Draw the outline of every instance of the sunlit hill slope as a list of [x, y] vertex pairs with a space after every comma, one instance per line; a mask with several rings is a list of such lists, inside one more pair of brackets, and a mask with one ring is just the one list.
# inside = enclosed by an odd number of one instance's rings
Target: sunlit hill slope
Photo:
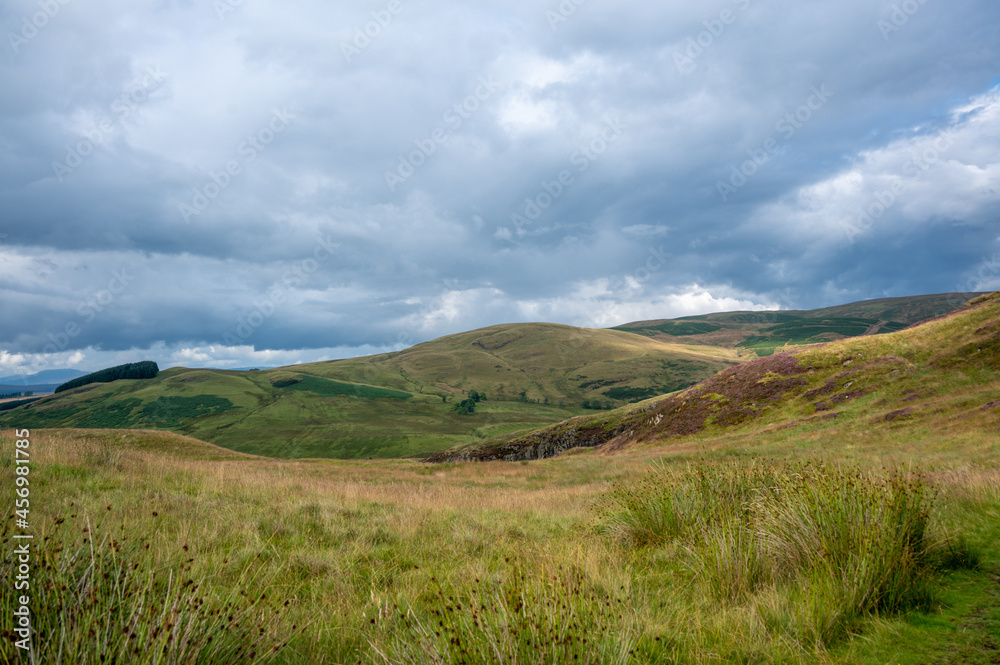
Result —
[[479, 446], [443, 452], [431, 457], [435, 462], [456, 459], [528, 459], [549, 456], [577, 446], [602, 446], [605, 452], [638, 445], [714, 445], [720, 437], [746, 437], [750, 446], [759, 434], [798, 437], [804, 445], [823, 436], [864, 442], [905, 439], [944, 442], [948, 437], [981, 439], [994, 448], [1000, 444], [1000, 292], [977, 298], [959, 310], [910, 329], [890, 334], [867, 336], [818, 345], [762, 358], [727, 370], [683, 392], [593, 417], [575, 418], [531, 434], [498, 439]]

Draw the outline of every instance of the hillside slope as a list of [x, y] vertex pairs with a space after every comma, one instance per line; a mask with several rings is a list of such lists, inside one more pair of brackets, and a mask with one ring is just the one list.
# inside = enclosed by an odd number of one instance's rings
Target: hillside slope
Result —
[[694, 444], [716, 437], [742, 437], [748, 441], [764, 433], [782, 432], [787, 439], [797, 437], [805, 444], [814, 433], [835, 431], [839, 438], [858, 437], [859, 441], [883, 438], [895, 441], [920, 438], [931, 442], [941, 436], [969, 436], [989, 442], [991, 454], [1000, 446], [1000, 291], [974, 300], [953, 313], [901, 332], [843, 340], [770, 356], [726, 370], [685, 391], [596, 417], [573, 419], [527, 435], [496, 440], [474, 448], [446, 451], [431, 457], [430, 461], [544, 458], [574, 447], [604, 446], [605, 452], [642, 444]]
[[[495, 326], [430, 342], [399, 353], [250, 372], [176, 368], [161, 372], [157, 379], [88, 385], [0, 414], [0, 426], [164, 429], [202, 439], [234, 450], [277, 457], [328, 457], [345, 458], [421, 456], [456, 444], [550, 424], [582, 412], [581, 402], [592, 400], [607, 408], [691, 385], [737, 362], [736, 354], [729, 350], [668, 344], [617, 331], [591, 330], [544, 324]], [[472, 388], [486, 393], [488, 399], [471, 415], [457, 415], [452, 406]]]
[[619, 402], [662, 394], [692, 385], [716, 370], [738, 363], [738, 356], [729, 350], [648, 339], [613, 330], [585, 329], [555, 324], [535, 323], [499, 325], [453, 335], [415, 346], [397, 353], [355, 359], [301, 365], [298, 370], [332, 379], [389, 386], [404, 390], [435, 391], [458, 397], [473, 389], [484, 391], [490, 399], [545, 402], [578, 405], [585, 399]]
[[870, 300], [814, 310], [797, 310], [773, 312], [727, 312], [681, 318], [634, 322], [615, 328], [656, 339], [740, 349], [764, 357], [785, 346], [805, 345], [866, 335], [896, 332], [909, 326], [950, 312], [983, 293], [952, 293], [942, 294]]

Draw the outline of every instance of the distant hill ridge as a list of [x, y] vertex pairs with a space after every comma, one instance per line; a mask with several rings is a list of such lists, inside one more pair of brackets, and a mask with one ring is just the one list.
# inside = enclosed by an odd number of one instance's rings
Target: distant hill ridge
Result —
[[770, 355], [781, 347], [819, 343], [858, 336], [896, 332], [914, 324], [948, 313], [983, 293], [951, 293], [920, 296], [877, 299], [812, 310], [752, 311], [725, 312], [677, 318], [633, 322], [614, 328], [660, 340], [682, 340], [686, 343], [744, 349], [761, 357]]
[[19, 392], [32, 392], [38, 394], [52, 393], [60, 385], [75, 378], [85, 375], [85, 372], [73, 369], [53, 369], [39, 372], [34, 374], [14, 375], [0, 377], [0, 394]]
[[15, 375], [0, 377], [0, 384], [5, 385], [23, 385], [60, 384], [72, 379], [85, 375], [86, 373], [82, 371], [73, 369], [53, 369], [51, 370], [44, 370], [38, 373], [21, 375]]

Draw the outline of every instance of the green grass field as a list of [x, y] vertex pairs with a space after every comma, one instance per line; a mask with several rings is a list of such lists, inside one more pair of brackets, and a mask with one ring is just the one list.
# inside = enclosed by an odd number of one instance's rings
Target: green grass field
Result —
[[862, 336], [874, 327], [878, 326], [877, 334], [885, 334], [905, 329], [907, 324], [895, 322], [886, 322], [879, 326], [879, 321], [870, 319], [843, 318], [807, 318], [785, 322], [761, 329], [758, 334], [750, 337], [736, 346], [754, 351], [759, 357], [769, 356], [781, 347], [816, 344], [843, 338]]

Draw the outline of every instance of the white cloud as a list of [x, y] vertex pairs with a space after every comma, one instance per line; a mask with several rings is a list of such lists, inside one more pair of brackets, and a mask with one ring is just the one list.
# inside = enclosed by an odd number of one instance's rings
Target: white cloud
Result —
[[26, 362], [26, 356], [22, 354], [12, 354], [0, 349], [0, 371], [3, 371], [5, 375], [19, 373], [19, 368]]
[[[417, 330], [429, 337], [437, 337], [457, 331], [502, 323], [535, 322], [561, 322], [585, 328], [611, 327], [638, 320], [657, 319], [735, 310], [760, 311], [778, 309], [779, 305], [770, 298], [740, 293], [729, 287], [691, 285], [670, 293], [652, 293], [631, 275], [616, 281], [603, 279], [575, 284], [572, 292], [565, 296], [529, 299], [518, 298], [495, 288], [475, 289], [445, 292], [424, 307], [419, 313], [399, 322], [402, 327]], [[460, 321], [463, 327], [457, 328], [455, 324]]]
[[609, 290], [607, 281], [580, 287], [574, 297], [517, 304], [521, 309], [542, 312], [556, 320], [567, 321], [577, 326], [594, 328], [611, 327], [635, 321], [673, 318], [724, 311], [759, 311], [777, 309], [777, 305], [762, 297], [735, 293], [730, 287], [690, 285], [671, 293], [649, 293], [641, 288], [633, 289], [627, 295]]
[[557, 120], [556, 104], [550, 100], [535, 101], [528, 93], [516, 93], [508, 96], [504, 101], [498, 115], [501, 125], [510, 133], [522, 133], [532, 131], [543, 131], [554, 127]]
[[766, 205], [757, 210], [749, 224], [762, 232], [787, 234], [804, 242], [818, 241], [843, 246], [870, 235], [880, 237], [913, 232], [945, 221], [960, 220], [974, 224], [984, 222], [983, 213], [995, 209], [1000, 202], [1000, 87], [952, 111], [948, 125], [936, 131], [917, 134], [896, 140], [886, 146], [861, 153], [850, 168], [827, 178], [800, 188], [774, 204]]

